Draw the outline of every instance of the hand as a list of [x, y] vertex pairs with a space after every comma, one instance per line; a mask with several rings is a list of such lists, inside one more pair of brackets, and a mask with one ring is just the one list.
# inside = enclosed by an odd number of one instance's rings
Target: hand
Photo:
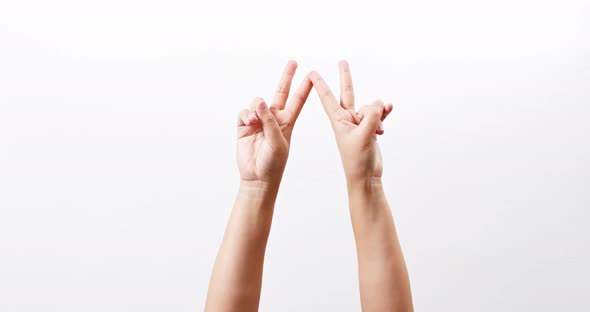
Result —
[[316, 90], [333, 127], [344, 168], [348, 181], [362, 181], [375, 177], [380, 178], [382, 174], [382, 158], [376, 138], [376, 134], [380, 135], [384, 133], [382, 122], [393, 109], [392, 104], [384, 105], [383, 101], [378, 100], [367, 106], [362, 107], [357, 113], [354, 107], [354, 94], [352, 80], [349, 66], [346, 61], [341, 61], [339, 65], [340, 73], [340, 101], [338, 101], [326, 83], [317, 72], [313, 71], [308, 75]]
[[297, 90], [288, 100], [291, 83], [297, 67], [297, 62], [289, 61], [285, 68], [276, 90], [271, 106], [269, 107], [262, 98], [256, 98], [252, 101], [250, 109], [244, 109], [239, 113], [238, 120], [237, 160], [241, 179], [245, 181], [280, 182], [287, 161], [291, 136], [295, 122], [311, 90], [312, 85], [307, 76]]

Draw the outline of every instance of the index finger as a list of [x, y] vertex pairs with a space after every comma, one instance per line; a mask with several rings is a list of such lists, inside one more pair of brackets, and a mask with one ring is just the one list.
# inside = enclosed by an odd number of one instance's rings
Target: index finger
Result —
[[323, 105], [325, 111], [331, 118], [340, 107], [336, 98], [326, 83], [320, 75], [315, 71], [309, 72], [309, 78], [313, 84]]
[[312, 84], [308, 77], [305, 77], [298, 89], [294, 93], [291, 97], [285, 109], [290, 112], [290, 118], [297, 119], [302, 108], [305, 103], [312, 88]]

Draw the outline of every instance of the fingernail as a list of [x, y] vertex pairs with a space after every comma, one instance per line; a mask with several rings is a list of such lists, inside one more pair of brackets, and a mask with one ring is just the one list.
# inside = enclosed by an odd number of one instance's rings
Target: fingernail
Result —
[[383, 125], [380, 123], [377, 128], [378, 133], [379, 132], [382, 132], [383, 130]]
[[264, 101], [260, 103], [259, 106], [260, 111], [264, 111], [263, 112], [267, 110], [268, 110], [268, 105], [267, 107], [266, 101], [265, 103]]

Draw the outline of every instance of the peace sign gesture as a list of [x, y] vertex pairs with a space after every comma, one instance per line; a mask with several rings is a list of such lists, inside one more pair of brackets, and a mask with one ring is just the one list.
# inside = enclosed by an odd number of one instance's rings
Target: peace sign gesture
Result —
[[312, 88], [310, 80], [306, 77], [292, 96], [289, 98], [291, 83], [297, 67], [297, 62], [289, 61], [286, 65], [278, 85], [270, 107], [262, 98], [256, 98], [252, 101], [250, 109], [245, 109], [240, 112], [238, 118], [238, 129], [237, 158], [241, 179], [247, 181], [279, 182], [285, 167], [289, 151], [290, 140], [295, 122]]
[[376, 134], [380, 135], [384, 133], [382, 122], [393, 109], [392, 104], [384, 105], [383, 101], [378, 100], [369, 105], [361, 107], [359, 111], [355, 110], [355, 99], [350, 68], [346, 61], [340, 61], [339, 65], [340, 73], [340, 101], [338, 101], [326, 83], [318, 73], [314, 71], [308, 75], [314, 86], [319, 96], [325, 111], [329, 118], [333, 128], [341, 155], [347, 179], [362, 179], [382, 176], [382, 165], [381, 156], [376, 139]]

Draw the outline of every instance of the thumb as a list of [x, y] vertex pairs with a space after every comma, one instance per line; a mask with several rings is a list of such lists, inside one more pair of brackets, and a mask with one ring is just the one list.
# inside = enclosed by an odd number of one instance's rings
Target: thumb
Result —
[[384, 108], [384, 104], [382, 100], [377, 100], [372, 104], [366, 107], [366, 109], [363, 113], [364, 117], [359, 126], [366, 135], [374, 135], [381, 122], [381, 118], [383, 113]]
[[258, 116], [261, 121], [264, 134], [267, 137], [273, 142], [278, 142], [284, 139], [280, 128], [274, 115], [270, 110], [268, 106], [264, 100], [260, 98], [257, 99], [258, 103], [256, 105], [256, 112]]

